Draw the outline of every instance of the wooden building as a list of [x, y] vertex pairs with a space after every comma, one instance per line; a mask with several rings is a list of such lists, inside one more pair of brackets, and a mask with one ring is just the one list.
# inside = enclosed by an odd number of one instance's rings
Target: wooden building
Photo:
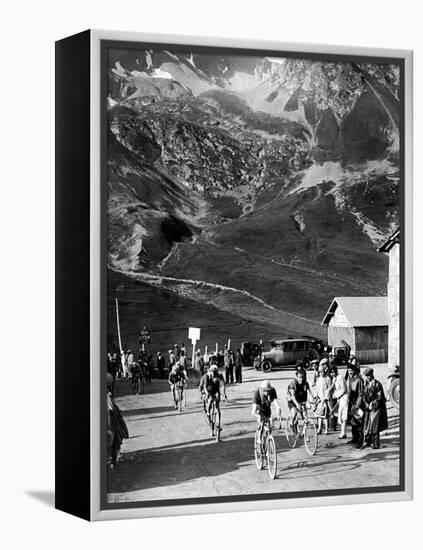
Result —
[[332, 302], [322, 322], [328, 329], [328, 344], [333, 347], [342, 347], [349, 346], [351, 352], [361, 364], [374, 363], [385, 363], [388, 358], [388, 297], [335, 297]]
[[400, 230], [397, 229], [378, 250], [389, 254], [389, 278], [387, 291], [388, 295], [389, 334], [388, 357], [389, 366], [393, 367], [400, 364], [400, 272]]

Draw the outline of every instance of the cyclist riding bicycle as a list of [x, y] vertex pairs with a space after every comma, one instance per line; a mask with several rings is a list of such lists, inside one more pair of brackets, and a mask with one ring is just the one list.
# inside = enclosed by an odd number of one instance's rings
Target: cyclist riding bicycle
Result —
[[218, 415], [219, 427], [221, 416], [220, 408], [221, 386], [223, 386], [223, 392], [225, 400], [227, 399], [225, 382], [223, 376], [219, 373], [217, 365], [213, 364], [205, 375], [201, 378], [199, 386], [200, 393], [203, 403], [204, 410], [210, 422], [210, 417], [213, 400], [215, 400], [216, 407]]
[[170, 374], [169, 375], [168, 380], [170, 387], [172, 395], [174, 407], [177, 408], [177, 401], [176, 397], [177, 385], [182, 382], [182, 398], [183, 396], [184, 389], [186, 385], [186, 377], [185, 373], [178, 362], [172, 367]]
[[253, 398], [253, 402], [251, 414], [255, 417], [258, 423], [258, 427], [262, 430], [265, 423], [270, 423], [271, 415], [271, 404], [275, 402], [276, 411], [279, 418], [281, 417], [281, 408], [278, 399], [276, 390], [271, 384], [270, 380], [263, 380], [258, 389], [254, 391]]
[[140, 364], [137, 362], [133, 362], [131, 366], [130, 367], [130, 372], [131, 376], [134, 380], [138, 378], [141, 378], [142, 374], [142, 370]]
[[311, 402], [314, 402], [314, 398], [309, 385], [306, 379], [306, 374], [304, 369], [301, 368], [296, 370], [296, 378], [291, 381], [288, 386], [287, 400], [290, 411], [290, 424], [292, 428], [296, 422], [298, 414], [302, 415], [303, 409], [309, 401], [309, 396], [311, 396]]

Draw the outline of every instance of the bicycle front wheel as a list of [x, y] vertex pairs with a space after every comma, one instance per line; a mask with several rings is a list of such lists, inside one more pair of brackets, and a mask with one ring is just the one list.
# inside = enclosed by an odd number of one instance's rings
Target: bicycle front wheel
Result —
[[316, 426], [313, 420], [309, 419], [305, 424], [304, 429], [304, 441], [306, 450], [309, 455], [313, 456], [316, 452], [318, 444], [318, 438]]
[[298, 426], [295, 428], [296, 427], [291, 424], [291, 420], [289, 417], [286, 419], [285, 426], [285, 434], [288, 444], [290, 448], [294, 448], [296, 446], [297, 440], [297, 432]]
[[277, 454], [275, 441], [273, 436], [269, 435], [267, 439], [267, 454], [268, 472], [271, 479], [275, 479], [276, 475], [277, 467]]
[[256, 431], [254, 440], [254, 444], [255, 458], [256, 466], [258, 470], [262, 470], [264, 465], [264, 458], [262, 452], [261, 441], [259, 433], [259, 431]]
[[215, 411], [214, 418], [215, 437], [216, 442], [219, 442], [220, 440], [220, 425], [218, 419], [218, 415], [217, 411]]

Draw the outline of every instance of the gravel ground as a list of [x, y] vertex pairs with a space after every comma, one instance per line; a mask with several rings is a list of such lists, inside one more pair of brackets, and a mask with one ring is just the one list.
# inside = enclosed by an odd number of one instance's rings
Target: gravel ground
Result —
[[[384, 486], [393, 486], [399, 484], [399, 414], [388, 401], [389, 429], [381, 435], [381, 449], [356, 450], [339, 438], [337, 432], [331, 432], [326, 436], [320, 436], [317, 452], [312, 458], [307, 454], [301, 441], [295, 450], [288, 447], [283, 430], [274, 430], [278, 454], [277, 478], [273, 481], [269, 478], [266, 470], [258, 471], [255, 465], [253, 447], [253, 436], [256, 423], [250, 414], [252, 393], [266, 375], [251, 368], [245, 368], [243, 372], [244, 382], [228, 386], [228, 402], [222, 404], [222, 440], [218, 443], [212, 440], [201, 406], [197, 387], [191, 382], [187, 395], [187, 405], [180, 414], [173, 409], [167, 380], [153, 380], [142, 396], [128, 395], [129, 381], [120, 382], [116, 400], [124, 415], [131, 436], [124, 443], [120, 464], [111, 476], [108, 497], [109, 502], [146, 501], [161, 499], [226, 496]], [[294, 375], [293, 369], [271, 372], [269, 377], [276, 388], [284, 417], [289, 413], [285, 398], [288, 384]], [[374, 365], [376, 377], [386, 388], [387, 364]]]

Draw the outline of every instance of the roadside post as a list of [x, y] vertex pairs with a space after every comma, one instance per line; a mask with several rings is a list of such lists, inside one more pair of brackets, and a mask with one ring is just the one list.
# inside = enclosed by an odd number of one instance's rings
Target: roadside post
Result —
[[[192, 368], [194, 368], [195, 356], [195, 350], [196, 342], [200, 340], [200, 328], [193, 327], [189, 327], [188, 333], [188, 337], [191, 341], [192, 345]], [[185, 391], [184, 395], [185, 403], [185, 407], [186, 405], [186, 394], [187, 392]]]

